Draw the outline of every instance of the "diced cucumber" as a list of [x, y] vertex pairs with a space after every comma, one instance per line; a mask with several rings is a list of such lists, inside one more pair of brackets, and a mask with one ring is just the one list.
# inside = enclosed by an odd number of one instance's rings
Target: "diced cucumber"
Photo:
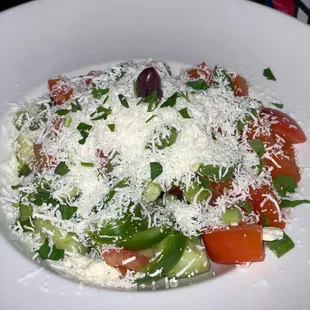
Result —
[[18, 173], [19, 177], [24, 176], [26, 177], [27, 176], [31, 173], [31, 169], [29, 168], [28, 164], [25, 163], [25, 164], [19, 166], [18, 171]]
[[[87, 249], [81, 242], [77, 241], [77, 237], [74, 233], [70, 232], [65, 235], [67, 236], [63, 236], [58, 228], [53, 225], [49, 220], [44, 220], [37, 218], [34, 221], [34, 227], [35, 233], [39, 233], [41, 237], [41, 240], [44, 241], [49, 235], [57, 248], [69, 251], [75, 251], [82, 255], [86, 254], [87, 253]], [[51, 234], [47, 234], [46, 230], [50, 232], [51, 232]]]
[[134, 233], [140, 230], [145, 230], [147, 224], [146, 220], [142, 219], [143, 220], [134, 219], [132, 213], [127, 213], [121, 218], [106, 221], [100, 225], [100, 228], [93, 231], [88, 229], [87, 233], [91, 240], [96, 244], [100, 246], [104, 244], [114, 244], [121, 245], [126, 243], [128, 239], [132, 237]]
[[[173, 145], [176, 141], [178, 136], [178, 132], [176, 128], [171, 126], [165, 126], [159, 130], [160, 132], [158, 137], [158, 141], [159, 142], [155, 143], [155, 147], [160, 150], [164, 149]], [[149, 143], [146, 145], [146, 149], [152, 149], [152, 145], [153, 144]], [[165, 135], [161, 132], [166, 131], [167, 133], [167, 135]], [[154, 133], [156, 136], [157, 132], [156, 129]]]
[[22, 134], [20, 134], [16, 140], [17, 144], [16, 157], [19, 164], [19, 174], [25, 176], [29, 174], [30, 172], [30, 167], [32, 164], [34, 160], [34, 152], [33, 143], [29, 138]]
[[61, 199], [66, 201], [67, 200], [71, 200], [80, 194], [79, 188], [77, 187], [75, 187], [66, 193], [61, 194], [59, 197]]
[[19, 212], [20, 210], [19, 217], [19, 221], [22, 222], [28, 220], [32, 215], [33, 211], [31, 206], [22, 204], [19, 204]]
[[71, 117], [65, 117], [64, 122], [64, 126], [68, 128], [70, 127], [72, 119]]
[[145, 256], [151, 259], [152, 258], [153, 258], [155, 253], [153, 248], [149, 248], [145, 249], [137, 251], [136, 252]]
[[27, 112], [23, 111], [20, 111], [16, 112], [14, 119], [14, 124], [17, 130], [20, 131], [27, 120], [28, 119]]
[[224, 224], [229, 225], [233, 223], [240, 223], [242, 220], [242, 216], [240, 212], [237, 208], [233, 207], [226, 209], [226, 211], [222, 213], [222, 220]]
[[34, 131], [38, 130], [40, 128], [40, 124], [39, 121], [37, 121], [33, 120], [29, 126], [29, 130]]
[[210, 266], [208, 258], [204, 249], [198, 249], [196, 245], [190, 242], [184, 252], [181, 258], [177, 264], [170, 271], [167, 275], [168, 278], [183, 278], [195, 276], [195, 275], [207, 272], [209, 270]]
[[156, 200], [160, 195], [162, 191], [161, 186], [157, 183], [153, 182], [149, 182], [143, 192], [143, 196], [146, 200], [151, 202], [156, 201]]
[[155, 247], [157, 254], [156, 258], [140, 270], [140, 271], [145, 273], [144, 277], [138, 280], [138, 284], [148, 283], [156, 280], [168, 274], [177, 264], [181, 258], [188, 244], [188, 238], [183, 235], [179, 233], [172, 233], [164, 239]]
[[170, 202], [168, 201], [173, 201], [177, 200], [177, 196], [169, 194], [170, 193], [165, 193], [163, 197], [163, 201], [165, 205], [167, 201]]
[[169, 147], [175, 143], [178, 136], [178, 132], [176, 128], [174, 127], [169, 126], [165, 126], [166, 128], [166, 130], [170, 130], [170, 134], [164, 137], [163, 134], [160, 135], [159, 140], [160, 142], [155, 144], [156, 148], [160, 150], [165, 148], [168, 147]]
[[158, 197], [155, 202], [156, 205], [162, 207], [164, 207], [165, 203], [164, 205], [164, 201], [162, 197]]
[[192, 183], [189, 189], [187, 190], [183, 190], [183, 196], [186, 201], [190, 203], [193, 203], [194, 201], [198, 202], [203, 200], [207, 198], [211, 195], [211, 191], [209, 187], [202, 183], [198, 183], [197, 181], [192, 181]]

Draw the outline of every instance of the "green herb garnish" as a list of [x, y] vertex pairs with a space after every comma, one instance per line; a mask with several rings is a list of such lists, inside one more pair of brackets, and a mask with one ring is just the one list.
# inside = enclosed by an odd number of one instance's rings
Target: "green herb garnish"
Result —
[[76, 112], [82, 110], [82, 108], [78, 101], [76, 99], [76, 104], [72, 103], [71, 106], [71, 111], [75, 113]]
[[285, 233], [282, 234], [284, 234], [282, 239], [279, 240], [269, 241], [266, 242], [267, 247], [275, 254], [278, 258], [282, 256], [295, 247], [294, 243], [289, 236]]
[[179, 95], [177, 92], [175, 93], [171, 96], [160, 106], [161, 108], [168, 107], [174, 107], [176, 103], [176, 101], [179, 96]]
[[94, 167], [94, 163], [85, 162], [81, 162], [81, 166], [86, 167]]
[[189, 81], [185, 84], [188, 86], [196, 90], [206, 90], [210, 87], [209, 86], [203, 79], [199, 79], [194, 81]]
[[280, 109], [282, 109], [284, 105], [280, 103], [275, 103], [271, 102], [271, 104]]
[[248, 142], [251, 147], [257, 154], [259, 158], [262, 158], [264, 154], [265, 148], [263, 142], [259, 139], [252, 139], [254, 140], [249, 140]]
[[129, 105], [127, 99], [121, 94], [119, 94], [118, 97], [120, 101], [120, 102], [124, 107], [129, 108]]
[[66, 115], [71, 111], [67, 109], [60, 109], [56, 111], [56, 115], [57, 114], [61, 116]]
[[115, 131], [115, 124], [108, 124], [108, 127], [112, 133], [113, 132]]
[[63, 220], [69, 220], [74, 214], [77, 211], [77, 207], [66, 205], [60, 205], [59, 210], [61, 214]]
[[13, 185], [10, 187], [14, 190], [18, 189], [23, 186], [19, 184], [17, 185]]
[[101, 89], [93, 88], [92, 90], [92, 94], [94, 98], [95, 99], [99, 99], [103, 96], [107, 94], [109, 92], [109, 88]]
[[48, 238], [46, 238], [45, 241], [40, 248], [39, 247], [38, 253], [41, 259], [45, 260], [48, 259], [56, 261], [60, 260], [64, 258], [64, 250], [57, 249], [55, 245], [53, 245], [52, 250], [50, 247]]
[[294, 200], [292, 201], [283, 199], [280, 204], [280, 207], [287, 208], [292, 208], [297, 206], [301, 204], [310, 204], [310, 200]]
[[92, 113], [91, 116], [95, 115], [97, 113], [103, 113], [99, 116], [91, 119], [93, 120], [93, 121], [102, 119], [106, 120], [108, 116], [112, 113], [112, 110], [107, 108], [105, 108], [101, 106], [99, 106], [98, 108], [97, 106], [96, 112]]
[[214, 79], [213, 83], [213, 87], [217, 88], [218, 87], [222, 84], [224, 85], [225, 89], [229, 90], [234, 91], [235, 87], [231, 77], [227, 70], [220, 66], [215, 66], [214, 70], [213, 71]]
[[213, 181], [218, 182], [228, 181], [232, 177], [234, 172], [234, 168], [232, 167], [226, 168], [228, 167], [222, 167], [214, 165], [200, 165], [198, 172], [199, 174], [209, 178]]
[[152, 115], [151, 117], [146, 120], [146, 123], [149, 123], [155, 116], [156, 118], [156, 115]]
[[163, 169], [163, 168], [161, 164], [157, 162], [152, 162], [150, 163], [151, 175], [151, 180], [153, 180], [157, 178], [161, 173], [162, 175]]
[[267, 79], [268, 80], [276, 81], [276, 79], [273, 73], [269, 67], [265, 69], [264, 68], [263, 74]]
[[287, 193], [294, 193], [297, 187], [297, 183], [295, 181], [294, 177], [288, 176], [280, 175], [276, 177], [273, 182], [274, 186], [278, 193], [281, 197], [286, 197], [287, 195]]
[[84, 145], [89, 134], [89, 132], [92, 128], [92, 125], [87, 124], [82, 122], [83, 123], [80, 123], [77, 127], [77, 128], [80, 132], [81, 136], [82, 134], [82, 139], [79, 140], [79, 143], [83, 145], [83, 143]]
[[59, 175], [62, 176], [63, 176], [69, 172], [70, 170], [65, 163], [66, 162], [60, 162], [55, 169], [55, 171], [54, 172]]
[[187, 108], [182, 108], [184, 109], [179, 110], [179, 112], [183, 118], [187, 118], [185, 119], [191, 118], [191, 117], [188, 112]]
[[243, 201], [239, 203], [239, 206], [244, 209], [247, 214], [251, 213], [252, 211], [253, 213], [254, 208], [253, 204], [250, 204], [252, 203], [245, 201]]

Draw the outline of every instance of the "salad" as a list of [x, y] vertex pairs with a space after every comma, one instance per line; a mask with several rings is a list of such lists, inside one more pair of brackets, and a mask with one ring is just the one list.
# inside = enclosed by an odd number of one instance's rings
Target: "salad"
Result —
[[[22, 237], [34, 252], [34, 259], [45, 261], [63, 274], [95, 285], [132, 288], [155, 285], [158, 280], [175, 281], [208, 272], [210, 261], [221, 264], [241, 264], [265, 260], [265, 245], [279, 257], [293, 248], [294, 244], [284, 231], [287, 220], [287, 209], [310, 201], [290, 199], [301, 177], [293, 144], [306, 142], [306, 136], [296, 121], [279, 110], [284, 106], [278, 102], [272, 105], [249, 95], [248, 83], [243, 77], [220, 66], [216, 66], [212, 69], [203, 63], [174, 76], [166, 62], [148, 60], [140, 62], [128, 61], [103, 71], [91, 71], [87, 75], [70, 78], [59, 76], [48, 79], [48, 94], [30, 101], [13, 105], [10, 121], [6, 128], [6, 138], [12, 151], [11, 156], [3, 165], [4, 174], [8, 181], [6, 212], [13, 220], [12, 231]], [[270, 80], [277, 80], [268, 67], [263, 74]]]

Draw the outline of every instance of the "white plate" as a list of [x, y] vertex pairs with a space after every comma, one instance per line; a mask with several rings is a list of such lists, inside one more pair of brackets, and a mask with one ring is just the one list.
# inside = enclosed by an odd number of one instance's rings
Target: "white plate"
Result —
[[[5, 102], [20, 99], [54, 74], [72, 71], [82, 67], [126, 59], [154, 58], [190, 64], [195, 64], [205, 60], [211, 65], [219, 63], [235, 69], [249, 78], [253, 84], [269, 88], [264, 92], [273, 97], [279, 93], [285, 104], [285, 111], [293, 112], [309, 136], [310, 98], [310, 28], [288, 16], [249, 2], [236, 0], [156, 1], [138, 0], [122, 1], [104, 0], [55, 0], [34, 2], [0, 14], [0, 79], [1, 111], [6, 110]], [[310, 308], [310, 223], [310, 205], [300, 207], [292, 212], [287, 231], [296, 243], [296, 249], [279, 260], [268, 251], [265, 262], [253, 264], [249, 269], [239, 268], [207, 282], [168, 291], [129, 293], [95, 289], [67, 281], [39, 267], [24, 257], [1, 234], [0, 239], [0, 309], [7, 310], [69, 309], [82, 310], [89, 308], [93, 310], [106, 308], [147, 309], [259, 309], [305, 310]], [[306, 187], [310, 180], [310, 143], [300, 146], [300, 164], [305, 167], [300, 189], [305, 198], [310, 198], [310, 189]], [[262, 70], [269, 66], [273, 69], [278, 80], [272, 83], [263, 79]]]

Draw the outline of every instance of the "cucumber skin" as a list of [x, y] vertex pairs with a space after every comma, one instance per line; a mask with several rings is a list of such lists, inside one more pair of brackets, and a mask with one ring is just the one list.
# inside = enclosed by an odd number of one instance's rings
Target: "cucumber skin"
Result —
[[168, 235], [169, 231], [168, 229], [157, 227], [152, 227], [143, 231], [139, 231], [134, 233], [131, 238], [125, 241], [120, 243], [126, 250], [132, 250], [134, 251], [141, 250], [153, 247], [161, 241]]
[[63, 237], [58, 228], [52, 225], [50, 221], [37, 218], [34, 221], [34, 227], [35, 233], [39, 233], [41, 237], [42, 241], [44, 241], [46, 237], [50, 236], [42, 230], [44, 228], [54, 233], [51, 237], [55, 245], [58, 249], [61, 249], [69, 251], [76, 251], [80, 254], [83, 255], [87, 253], [88, 249], [80, 242], [75, 240], [74, 237], [76, 237], [74, 233], [71, 232], [67, 233], [66, 237]]
[[21, 134], [17, 137], [16, 141], [18, 145], [18, 147], [16, 151], [16, 157], [19, 165], [18, 172], [19, 176], [26, 176], [30, 174], [31, 173], [31, 169], [29, 167], [33, 162], [34, 161], [34, 157], [33, 142], [28, 139], [25, 135]]
[[242, 220], [242, 216], [240, 212], [237, 208], [232, 207], [232, 208], [227, 209], [223, 214], [222, 212], [222, 220], [224, 224], [229, 225], [233, 223], [240, 223]]
[[157, 183], [153, 182], [149, 182], [143, 192], [143, 196], [145, 199], [146, 200], [152, 202], [156, 201], [156, 200], [160, 195], [162, 190], [160, 185]]
[[[137, 281], [138, 285], [155, 281], [159, 279], [168, 274], [171, 269], [178, 263], [182, 256], [188, 244], [188, 238], [183, 235], [179, 233], [172, 233], [160, 242], [156, 248], [158, 252], [162, 252], [154, 260], [140, 270], [138, 270], [145, 273], [144, 277]], [[160, 274], [156, 275], [152, 277], [151, 275], [157, 271], [157, 270], [161, 270]]]
[[[140, 230], [145, 230], [147, 226], [147, 221], [145, 220], [138, 221], [133, 219], [131, 214], [126, 214], [124, 217], [106, 222], [104, 226], [98, 230], [92, 231], [86, 231], [91, 240], [97, 244], [97, 245], [101, 246], [105, 244], [112, 244], [121, 245], [125, 242], [135, 233]], [[120, 236], [125, 239], [119, 239]], [[106, 235], [108, 237], [102, 237]]]
[[[189, 243], [180, 260], [175, 266], [167, 275], [168, 278], [185, 278], [194, 276], [209, 271], [210, 265], [208, 258], [204, 249], [198, 249], [195, 244]], [[195, 260], [183, 273], [178, 276], [176, 275], [183, 270], [192, 260]]]

